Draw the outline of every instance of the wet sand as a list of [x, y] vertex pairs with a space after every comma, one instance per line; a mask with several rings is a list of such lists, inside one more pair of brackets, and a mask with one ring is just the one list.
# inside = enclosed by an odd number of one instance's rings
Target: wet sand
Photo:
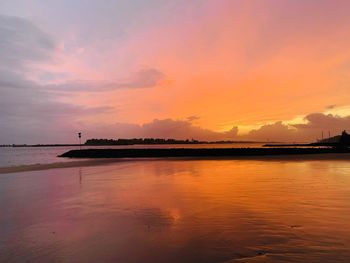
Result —
[[302, 160], [298, 158], [238, 159], [217, 160], [213, 159], [177, 159], [120, 161], [90, 166], [70, 167], [0, 175], [0, 262], [200, 262], [350, 262], [350, 163], [348, 158], [324, 155], [318, 159]]

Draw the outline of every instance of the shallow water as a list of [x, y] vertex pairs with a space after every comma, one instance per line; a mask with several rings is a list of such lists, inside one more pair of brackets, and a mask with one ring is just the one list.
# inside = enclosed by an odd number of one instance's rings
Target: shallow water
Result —
[[155, 160], [151, 161], [136, 161], [92, 167], [83, 167], [0, 175], [0, 262], [240, 262], [350, 262], [350, 161], [280, 161], [228, 160]]
[[[62, 162], [77, 161], [77, 159], [60, 158], [56, 157], [70, 150], [75, 149], [79, 149], [79, 146], [65, 146], [63, 147], [0, 147], [0, 167], [8, 167], [24, 165], [42, 164], [46, 164]], [[220, 144], [216, 144], [177, 144], [149, 145], [132, 145], [110, 146], [82, 146], [82, 149], [115, 148], [113, 149], [130, 148], [230, 148], [253, 147], [262, 147], [263, 143], [240, 143]]]

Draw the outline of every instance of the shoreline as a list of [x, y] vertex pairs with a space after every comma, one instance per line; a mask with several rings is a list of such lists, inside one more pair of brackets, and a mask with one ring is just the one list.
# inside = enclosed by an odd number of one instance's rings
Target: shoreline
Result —
[[259, 161], [284, 162], [321, 161], [350, 161], [350, 153], [322, 153], [318, 154], [301, 154], [279, 155], [264, 155], [226, 156], [186, 157], [168, 157], [146, 158], [109, 158], [87, 159], [76, 161], [51, 163], [47, 164], [37, 164], [23, 165], [4, 167], [0, 167], [0, 175], [5, 174], [38, 171], [54, 169], [58, 169], [80, 167], [96, 166], [120, 163], [130, 162], [153, 161], [191, 161], [210, 160], [217, 161], [224, 160]]

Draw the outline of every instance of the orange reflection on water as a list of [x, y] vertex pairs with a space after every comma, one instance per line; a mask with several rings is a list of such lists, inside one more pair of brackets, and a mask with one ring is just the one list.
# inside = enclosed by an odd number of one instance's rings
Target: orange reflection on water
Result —
[[8, 227], [5, 237], [0, 237], [1, 241], [11, 241], [1, 243], [0, 252], [9, 258], [14, 248], [18, 255], [34, 262], [69, 258], [75, 261], [162, 262], [220, 262], [224, 261], [257, 262], [347, 262], [350, 258], [350, 164], [346, 161], [298, 161], [206, 160], [158, 160], [129, 162], [96, 167], [73, 168], [5, 176], [2, 177], [1, 192], [10, 204], [0, 201], [0, 208], [6, 213], [0, 216], [0, 224]]

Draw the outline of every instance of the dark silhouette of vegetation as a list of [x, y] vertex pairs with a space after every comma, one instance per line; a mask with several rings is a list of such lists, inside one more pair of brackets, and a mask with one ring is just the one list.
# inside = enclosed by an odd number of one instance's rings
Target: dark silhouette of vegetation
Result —
[[350, 135], [344, 130], [342, 133], [342, 134], [339, 141], [341, 144], [350, 146]]
[[90, 139], [85, 142], [85, 145], [95, 146], [104, 145], [135, 145], [139, 144], [140, 145], [145, 144], [143, 145], [156, 144], [192, 144], [205, 143], [207, 142], [202, 142], [194, 139], [190, 140], [163, 139], [159, 138], [134, 138], [132, 139], [115, 139], [117, 140], [111, 139]]
[[350, 147], [350, 135], [344, 130], [341, 135], [338, 135], [324, 139], [318, 141], [313, 143], [301, 144], [265, 144], [264, 147], [329, 147], [342, 148], [346, 148]]
[[85, 144], [12, 144], [0, 145], [0, 147], [51, 147], [84, 146], [82, 145], [91, 146], [99, 146], [122, 145], [147, 145], [154, 144], [152, 145], [175, 144], [223, 144], [246, 143], [260, 143], [256, 141], [199, 141], [194, 139], [188, 140], [167, 139], [151, 138], [135, 138], [133, 139], [90, 139], [85, 142]]
[[85, 145], [94, 146], [120, 145], [137, 145], [164, 144], [219, 144], [242, 143], [257, 143], [259, 142], [251, 141], [228, 141], [230, 140], [224, 141], [225, 140], [219, 141], [201, 141], [193, 139], [189, 140], [189, 139], [185, 140], [173, 139], [151, 138], [134, 138], [132, 139], [88, 139], [85, 143]]

